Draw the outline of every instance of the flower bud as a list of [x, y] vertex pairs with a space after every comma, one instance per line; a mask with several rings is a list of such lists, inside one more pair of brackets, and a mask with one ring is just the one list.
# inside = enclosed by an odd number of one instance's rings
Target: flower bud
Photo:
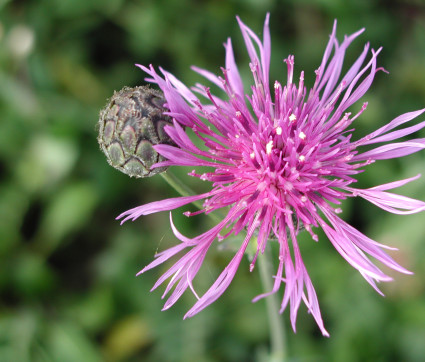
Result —
[[132, 177], [148, 177], [165, 171], [167, 167], [163, 167], [151, 169], [152, 164], [166, 160], [154, 150], [153, 145], [162, 144], [175, 145], [164, 129], [164, 125], [172, 125], [172, 119], [163, 114], [165, 100], [161, 92], [151, 89], [147, 85], [134, 88], [125, 87], [113, 95], [105, 107], [100, 113], [98, 141], [102, 150], [105, 154], [109, 164], [124, 173]]

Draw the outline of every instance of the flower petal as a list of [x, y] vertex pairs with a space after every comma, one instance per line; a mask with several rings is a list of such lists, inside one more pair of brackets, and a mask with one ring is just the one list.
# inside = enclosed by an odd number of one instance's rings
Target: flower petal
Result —
[[209, 192], [203, 194], [191, 196], [180, 197], [167, 199], [159, 201], [155, 201], [126, 211], [119, 215], [116, 219], [121, 219], [125, 217], [121, 222], [121, 226], [125, 222], [130, 219], [135, 220], [139, 217], [143, 215], [147, 215], [158, 212], [165, 211], [169, 211], [198, 200], [206, 198], [211, 196], [215, 194], [215, 192]]

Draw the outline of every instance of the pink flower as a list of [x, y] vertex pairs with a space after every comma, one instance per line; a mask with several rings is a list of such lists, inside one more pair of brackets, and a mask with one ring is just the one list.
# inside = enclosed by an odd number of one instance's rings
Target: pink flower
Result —
[[[174, 118], [174, 127], [167, 126], [166, 131], [178, 146], [158, 145], [154, 148], [168, 160], [154, 166], [209, 166], [210, 172], [198, 174], [193, 170], [189, 175], [211, 183], [211, 190], [201, 195], [175, 198], [155, 202], [128, 210], [119, 216], [124, 221], [157, 212], [173, 210], [196, 200], [204, 200], [203, 209], [195, 213], [185, 212], [187, 216], [223, 209], [228, 214], [215, 227], [192, 239], [181, 234], [171, 222], [172, 230], [181, 243], [156, 255], [156, 259], [142, 270], [140, 274], [166, 261], [184, 250], [185, 254], [158, 280], [153, 289], [170, 278], [164, 294], [171, 293], [163, 309], [169, 309], [189, 287], [198, 300], [184, 317], [191, 317], [219, 298], [232, 281], [249, 243], [256, 242], [256, 253], [249, 267], [253, 269], [258, 255], [264, 251], [271, 239], [277, 239], [279, 244], [279, 258], [273, 288], [269, 293], [257, 296], [254, 301], [277, 291], [284, 282], [285, 287], [281, 308], [282, 313], [289, 303], [291, 320], [294, 331], [298, 308], [303, 300], [324, 335], [329, 336], [323, 324], [317, 297], [300, 252], [297, 237], [302, 228], [308, 231], [315, 242], [319, 240], [312, 228], [321, 227], [337, 251], [380, 293], [375, 282], [392, 280], [368, 259], [369, 255], [389, 267], [402, 273], [410, 274], [382, 250], [391, 248], [368, 238], [337, 216], [341, 210], [335, 206], [348, 197], [361, 197], [392, 213], [401, 214], [416, 213], [425, 209], [425, 202], [387, 192], [419, 177], [417, 176], [363, 190], [353, 187], [354, 176], [377, 160], [401, 157], [425, 149], [425, 139], [391, 142], [425, 127], [425, 122], [394, 130], [423, 113], [425, 109], [401, 115], [376, 131], [356, 141], [352, 140], [352, 123], [366, 109], [367, 103], [354, 106], [354, 113], [345, 111], [362, 97], [372, 84], [377, 69], [377, 57], [381, 50], [371, 50], [370, 60], [365, 61], [370, 49], [368, 44], [346, 74], [341, 78], [341, 71], [346, 50], [352, 41], [360, 35], [364, 29], [344, 38], [341, 44], [336, 40], [336, 21], [319, 68], [315, 72], [314, 87], [308, 91], [304, 85], [304, 71], [298, 81], [294, 81], [294, 56], [290, 55], [285, 61], [288, 73], [286, 85], [275, 81], [271, 92], [269, 81], [271, 43], [268, 14], [265, 21], [262, 41], [238, 18], [239, 23], [250, 59], [253, 82], [247, 94], [236, 64], [230, 39], [225, 43], [226, 55], [222, 78], [208, 71], [194, 67], [195, 71], [226, 92], [226, 99], [213, 95], [208, 87], [198, 84], [191, 90], [171, 74], [161, 69], [162, 77], [151, 67], [138, 66], [150, 76], [147, 80], [158, 85], [164, 93], [170, 116]], [[192, 283], [211, 245], [239, 232], [246, 232], [239, 250], [214, 283], [204, 295], [198, 296]], [[205, 146], [201, 149], [192, 142], [182, 126], [189, 127]], [[361, 147], [378, 143], [386, 144], [364, 151]], [[225, 229], [229, 231], [224, 235], [219, 234]]]

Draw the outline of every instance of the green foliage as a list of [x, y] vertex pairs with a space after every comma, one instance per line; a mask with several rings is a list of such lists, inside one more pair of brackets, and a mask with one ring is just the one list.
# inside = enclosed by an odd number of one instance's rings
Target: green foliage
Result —
[[[356, 123], [358, 136], [379, 127], [401, 113], [425, 107], [425, 8], [421, 0], [390, 1], [272, 0], [229, 1], [159, 0], [126, 1], [122, 0], [45, 0], [41, 1], [0, 1], [0, 361], [260, 361], [269, 340], [264, 300], [252, 305], [250, 300], [262, 291], [257, 272], [249, 273], [249, 262], [245, 260], [230, 288], [220, 300], [196, 317], [183, 321], [184, 312], [193, 304], [195, 298], [188, 293], [170, 310], [161, 313], [163, 287], [150, 294], [149, 289], [168, 266], [162, 266], [137, 278], [135, 274], [152, 260], [155, 253], [175, 243], [166, 214], [149, 216], [121, 227], [114, 219], [120, 212], [143, 203], [176, 195], [160, 177], [139, 180], [131, 179], [110, 167], [98, 147], [96, 126], [100, 109], [116, 89], [143, 84], [144, 75], [133, 63], [161, 65], [190, 85], [200, 78], [188, 68], [194, 64], [217, 73], [224, 62], [223, 42], [231, 35], [242, 74], [249, 76], [246, 52], [235, 19], [237, 14], [259, 34], [266, 12], [271, 11], [272, 49], [272, 78], [284, 79], [285, 71], [281, 60], [289, 54], [296, 54], [296, 70], [305, 69], [307, 83], [312, 82], [334, 20], [338, 19], [339, 38], [364, 26], [368, 30], [353, 46], [347, 57], [347, 64], [354, 60], [366, 41], [370, 41], [373, 48], [385, 46], [379, 61], [391, 74], [379, 73], [368, 97], [369, 108]], [[293, 361], [423, 361], [425, 354], [425, 268], [422, 260], [425, 253], [423, 214], [401, 217], [387, 214], [360, 200], [343, 203], [344, 218], [377, 240], [400, 248], [393, 255], [403, 265], [416, 273], [412, 276], [394, 275], [395, 282], [381, 286], [387, 297], [382, 298], [343, 260], [320, 233], [320, 243], [314, 243], [306, 234], [301, 244], [306, 265], [317, 290], [330, 340], [320, 337], [316, 325], [303, 307], [299, 314], [296, 335], [288, 329], [289, 351]], [[424, 154], [417, 154], [398, 161], [383, 161], [372, 166], [360, 179], [361, 186], [368, 187], [424, 172]], [[202, 293], [234, 254], [231, 249], [210, 252], [197, 281]], [[175, 211], [174, 220], [183, 233], [193, 236], [210, 226], [210, 220], [202, 216], [188, 219]], [[425, 200], [425, 182], [423, 178], [401, 191], [410, 196]], [[204, 185], [187, 178], [193, 188], [201, 190]]]

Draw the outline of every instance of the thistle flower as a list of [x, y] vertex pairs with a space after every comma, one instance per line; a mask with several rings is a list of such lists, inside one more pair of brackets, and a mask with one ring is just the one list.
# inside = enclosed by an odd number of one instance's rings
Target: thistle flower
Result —
[[[123, 222], [156, 212], [173, 210], [197, 200], [204, 200], [202, 211], [184, 213], [188, 216], [224, 209], [227, 215], [213, 228], [194, 238], [185, 237], [175, 228], [170, 215], [171, 228], [181, 243], [156, 255], [156, 259], [142, 270], [139, 274], [155, 267], [181, 252], [186, 252], [154, 285], [153, 290], [170, 278], [164, 294], [171, 293], [163, 308], [169, 309], [189, 287], [198, 300], [184, 317], [191, 317], [218, 299], [232, 281], [250, 242], [256, 242], [256, 252], [250, 265], [252, 271], [259, 255], [269, 246], [271, 239], [278, 239], [279, 254], [273, 288], [270, 292], [256, 297], [254, 301], [277, 291], [285, 283], [281, 312], [289, 305], [291, 322], [294, 330], [298, 308], [302, 300], [315, 319], [323, 335], [329, 336], [323, 323], [316, 294], [301, 255], [297, 237], [303, 227], [315, 242], [319, 240], [313, 228], [321, 227], [336, 250], [380, 293], [376, 283], [392, 279], [369, 260], [370, 256], [392, 269], [407, 274], [411, 273], [395, 262], [383, 249], [393, 249], [367, 237], [339, 217], [341, 201], [349, 197], [360, 197], [391, 213], [410, 214], [425, 210], [425, 202], [388, 192], [418, 178], [418, 176], [365, 189], [354, 188], [355, 176], [377, 160], [396, 158], [411, 154], [425, 148], [425, 139], [391, 142], [422, 129], [425, 122], [394, 130], [423, 113], [425, 109], [401, 115], [377, 130], [356, 141], [352, 140], [352, 123], [366, 109], [367, 104], [353, 106], [354, 112], [346, 111], [364, 95], [371, 85], [377, 72], [377, 57], [381, 50], [371, 50], [370, 60], [365, 61], [369, 52], [368, 43], [346, 74], [340, 77], [346, 49], [365, 29], [345, 37], [341, 45], [337, 40], [335, 23], [321, 63], [315, 73], [315, 82], [312, 89], [306, 90], [303, 71], [298, 81], [294, 81], [294, 55], [285, 59], [287, 74], [286, 85], [276, 81], [270, 91], [269, 75], [271, 44], [269, 28], [269, 14], [264, 25], [262, 41], [237, 17], [249, 56], [253, 82], [247, 94], [236, 64], [230, 38], [225, 44], [226, 58], [221, 78], [199, 67], [194, 70], [225, 92], [225, 99], [212, 94], [209, 88], [199, 84], [190, 89], [171, 74], [160, 68], [162, 76], [152, 67], [138, 66], [149, 75], [147, 80], [158, 85], [163, 92], [173, 125], [164, 128], [176, 145], [155, 145], [155, 150], [167, 160], [153, 166], [208, 166], [212, 171], [199, 174], [195, 170], [188, 174], [212, 183], [211, 190], [200, 195], [174, 198], [154, 202], [128, 210], [118, 217]], [[230, 235], [245, 232], [239, 250], [205, 294], [199, 297], [193, 285], [193, 280], [201, 266], [207, 252], [215, 240], [221, 241]], [[182, 128], [190, 128], [205, 147], [198, 148]], [[386, 144], [367, 150], [361, 148], [380, 143]]]

